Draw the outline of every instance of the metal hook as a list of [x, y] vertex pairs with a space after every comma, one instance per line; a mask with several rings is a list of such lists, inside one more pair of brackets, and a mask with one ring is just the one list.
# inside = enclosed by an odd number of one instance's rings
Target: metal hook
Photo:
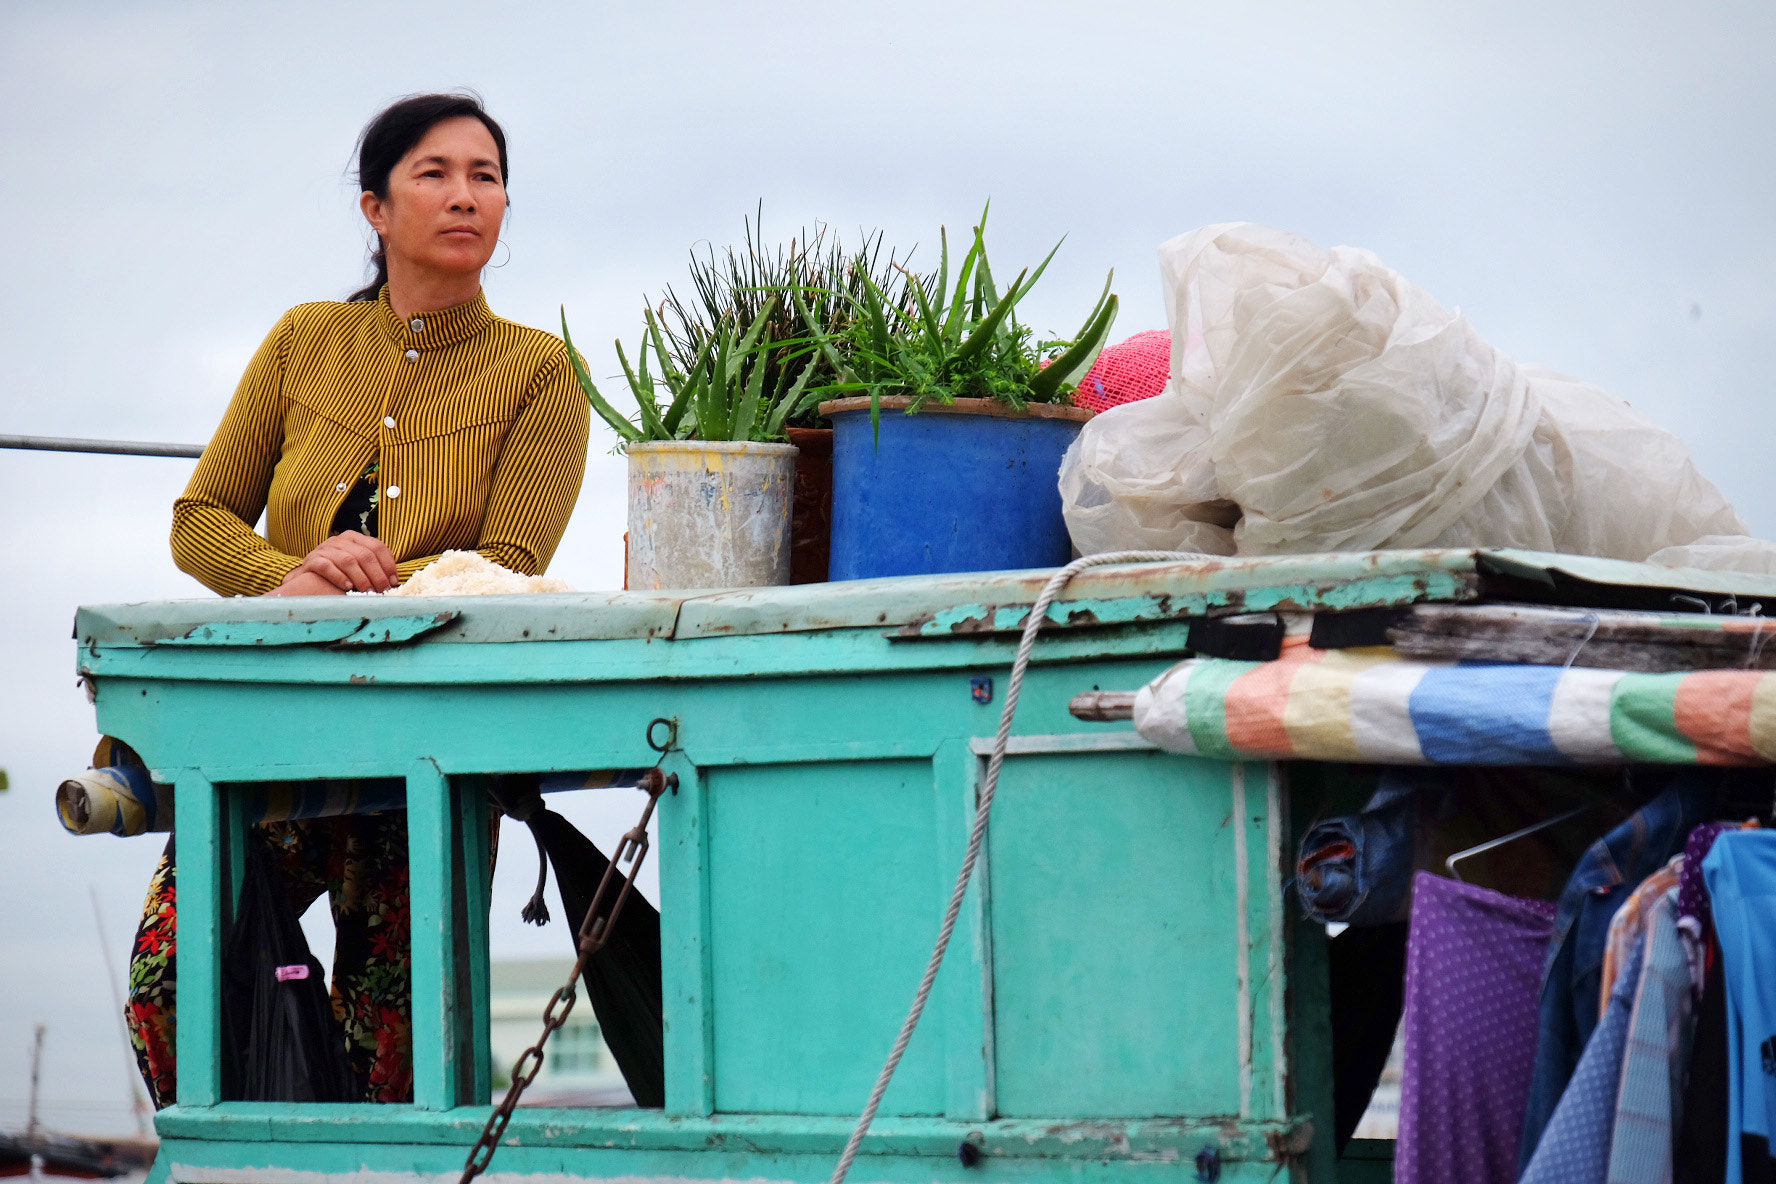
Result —
[[[646, 741], [651, 750], [664, 755], [677, 748], [679, 724], [677, 718], [658, 717], [650, 721], [646, 730]], [[664, 724], [668, 730], [666, 740], [662, 743], [655, 741], [655, 728]]]
[[1530, 825], [1475, 846], [1455, 853], [1446, 859], [1445, 865], [1452, 878], [1465, 883], [1455, 866], [1457, 862], [1488, 851], [1558, 824], [1589, 810], [1591, 805], [1582, 805], [1545, 820]]

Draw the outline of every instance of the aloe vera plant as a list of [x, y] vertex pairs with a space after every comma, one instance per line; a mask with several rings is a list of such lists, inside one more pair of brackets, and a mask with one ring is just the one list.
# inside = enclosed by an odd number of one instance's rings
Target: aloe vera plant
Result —
[[691, 257], [692, 296], [682, 300], [670, 286], [658, 308], [644, 311], [645, 326], [633, 366], [620, 340], [615, 347], [638, 411], [626, 417], [598, 389], [573, 345], [563, 311], [563, 334], [573, 358], [576, 377], [597, 414], [616, 431], [622, 443], [682, 439], [775, 441], [782, 439], [789, 423], [817, 424], [818, 391], [838, 380], [824, 352], [813, 347], [813, 329], [833, 338], [844, 333], [856, 313], [855, 297], [871, 284], [891, 324], [914, 315], [913, 282], [891, 252], [884, 264], [881, 232], [864, 235], [859, 249], [848, 249], [824, 227], [772, 248], [766, 246], [748, 218], [743, 252], [729, 247], [719, 260], [714, 249]]
[[[807, 387], [823, 388], [839, 380], [823, 352], [810, 346], [815, 330], [831, 338], [843, 335], [859, 312], [857, 299], [872, 282], [881, 294], [882, 314], [892, 326], [916, 314], [910, 274], [891, 250], [885, 258], [881, 231], [862, 233], [857, 247], [850, 247], [828, 226], [818, 224], [811, 235], [805, 227], [788, 244], [766, 245], [762, 234], [762, 210], [746, 220], [743, 247], [690, 255], [690, 292], [683, 300], [670, 285], [660, 306], [659, 320], [678, 365], [686, 368], [719, 324], [727, 320], [750, 325], [763, 313], [767, 325], [762, 338], [765, 391], [785, 391], [799, 380]], [[814, 399], [806, 399], [791, 411], [787, 423], [820, 426]], [[799, 304], [788, 297], [793, 291], [804, 294]]]
[[[562, 330], [579, 384], [597, 414], [627, 443], [695, 439], [718, 441], [769, 441], [782, 439], [786, 421], [805, 399], [805, 389], [813, 371], [805, 367], [797, 379], [784, 385], [768, 385], [767, 352], [774, 347], [796, 344], [766, 340], [766, 332], [776, 304], [769, 300], [743, 330], [730, 316], [717, 324], [687, 363], [681, 363], [668, 345], [658, 317], [651, 309], [644, 313], [646, 329], [633, 366], [619, 339], [615, 347], [638, 410], [635, 419], [622, 414], [599, 390], [573, 343], [563, 308]], [[650, 354], [656, 368], [650, 372]]]
[[1003, 292], [998, 289], [985, 251], [986, 210], [951, 284], [947, 231], [941, 234], [941, 262], [936, 276], [922, 277], [905, 272], [915, 315], [895, 315], [894, 306], [875, 279], [866, 276], [856, 292], [837, 293], [857, 309], [851, 324], [839, 334], [825, 332], [805, 305], [806, 290], [791, 293], [814, 342], [837, 379], [813, 392], [817, 398], [864, 394], [871, 398], [872, 420], [879, 426], [881, 398], [892, 395], [910, 397], [909, 413], [933, 400], [946, 405], [960, 398], [993, 398], [1020, 410], [1032, 403], [1064, 403], [1098, 357], [1118, 311], [1118, 299], [1110, 290], [1113, 272], [1083, 325], [1070, 340], [1033, 341], [1031, 330], [1017, 321], [1016, 308], [1044, 272], [1060, 244], [1033, 270], [1022, 270]]

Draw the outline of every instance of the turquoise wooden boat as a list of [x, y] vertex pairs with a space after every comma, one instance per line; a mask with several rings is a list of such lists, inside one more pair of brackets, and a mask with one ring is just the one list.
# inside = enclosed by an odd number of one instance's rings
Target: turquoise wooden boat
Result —
[[[159, 1114], [159, 1177], [187, 1184], [306, 1184], [455, 1179], [490, 1112], [484, 775], [652, 766], [649, 721], [675, 720], [677, 741], [662, 763], [679, 781], [658, 807], [668, 1089], [664, 1110], [520, 1110], [490, 1169], [497, 1180], [825, 1181], [910, 1003], [961, 856], [981, 772], [1020, 628], [1049, 572], [1011, 572], [713, 592], [462, 598], [213, 599], [82, 608], [76, 624], [80, 672], [94, 689], [99, 728], [132, 744], [174, 791], [180, 857], [179, 1104]], [[1386, 1150], [1363, 1146], [1334, 1162], [1324, 932], [1284, 903], [1294, 834], [1337, 792], [1336, 775], [1166, 755], [1123, 724], [1075, 720], [1068, 702], [1081, 691], [1134, 689], [1179, 659], [1194, 617], [1269, 609], [1316, 613], [1495, 596], [1620, 605], [1642, 587], [1724, 595], [1770, 582], [1501, 552], [1438, 551], [1122, 566], [1079, 574], [1054, 605], [1027, 678], [986, 855], [930, 1006], [851, 1176], [859, 1182], [1192, 1180], [1206, 1148], [1226, 1181], [1387, 1179]], [[411, 836], [415, 1099], [412, 1105], [278, 1105], [226, 1101], [219, 1092], [219, 935], [243, 795], [261, 780], [404, 776]]]

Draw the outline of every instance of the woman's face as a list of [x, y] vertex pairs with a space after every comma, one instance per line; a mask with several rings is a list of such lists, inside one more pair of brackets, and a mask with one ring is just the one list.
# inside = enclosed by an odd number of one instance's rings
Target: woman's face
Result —
[[386, 200], [368, 191], [361, 196], [361, 209], [382, 239], [392, 267], [404, 264], [422, 271], [478, 274], [489, 261], [498, 240], [507, 203], [497, 146], [484, 124], [470, 115], [446, 120], [434, 126], [390, 173]]

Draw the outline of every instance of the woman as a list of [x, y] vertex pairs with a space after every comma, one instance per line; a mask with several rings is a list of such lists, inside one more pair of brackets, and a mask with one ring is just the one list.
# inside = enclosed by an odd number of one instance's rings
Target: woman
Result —
[[[348, 301], [301, 304], [284, 315], [254, 356], [185, 493], [175, 502], [171, 544], [177, 565], [221, 595], [296, 596], [388, 591], [447, 549], [474, 549], [515, 572], [542, 574], [559, 541], [579, 492], [587, 446], [588, 409], [559, 338], [494, 317], [481, 293], [481, 274], [497, 244], [506, 206], [507, 151], [503, 131], [473, 96], [423, 95], [400, 100], [371, 121], [359, 144], [360, 207], [377, 236], [374, 280]], [[337, 933], [333, 987], [362, 1101], [411, 1100], [405, 815], [397, 812], [262, 827], [299, 911], [327, 890]], [[133, 1041], [157, 1108], [175, 1100], [173, 973], [174, 873], [171, 842], [153, 879], [131, 969], [128, 1015]], [[265, 535], [252, 528], [263, 511]]]

